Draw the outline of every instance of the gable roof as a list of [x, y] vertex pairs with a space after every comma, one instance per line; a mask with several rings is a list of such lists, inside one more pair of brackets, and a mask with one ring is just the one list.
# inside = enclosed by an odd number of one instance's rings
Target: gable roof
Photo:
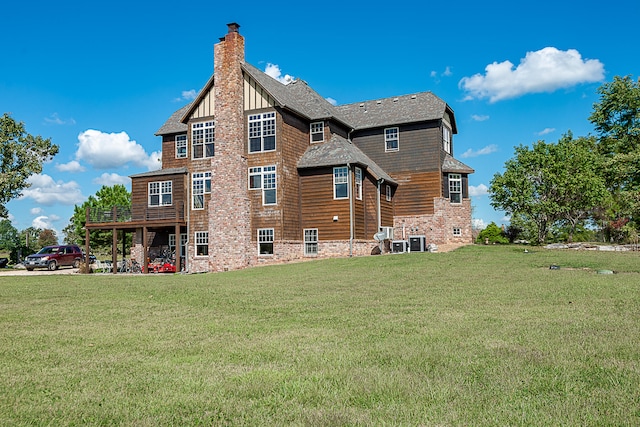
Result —
[[183, 167], [178, 168], [169, 168], [159, 169], [151, 171], [130, 175], [130, 178], [140, 178], [147, 177], [164, 176], [178, 174], [187, 174], [188, 172], [187, 168]]
[[174, 112], [160, 128], [155, 134], [157, 136], [176, 133], [187, 132], [188, 128], [187, 124], [181, 121], [182, 118], [190, 108], [191, 103], [184, 106], [178, 110]]
[[442, 163], [442, 172], [463, 173], [467, 173], [469, 174], [474, 173], [474, 170], [468, 166], [452, 157], [450, 154], [446, 154], [444, 159]]
[[330, 141], [324, 143], [311, 145], [305, 152], [298, 162], [297, 167], [301, 169], [335, 166], [339, 165], [354, 164], [361, 165], [376, 179], [397, 184], [397, 182], [363, 152], [358, 148], [344, 138], [337, 135], [333, 135]]
[[[452, 109], [440, 98], [430, 92], [419, 93], [343, 105], [336, 107], [340, 114], [344, 116], [355, 129], [362, 129], [441, 119], [448, 113], [453, 122], [454, 118]], [[451, 123], [453, 132], [457, 133], [456, 123]]]

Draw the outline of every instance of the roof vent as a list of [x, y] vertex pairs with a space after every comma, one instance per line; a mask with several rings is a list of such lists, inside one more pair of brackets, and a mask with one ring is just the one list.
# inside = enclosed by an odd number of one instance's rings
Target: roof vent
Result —
[[377, 100], [376, 102], [377, 104], [381, 104], [383, 102], [381, 100]]
[[416, 99], [416, 95], [412, 95], [411, 98], [412, 99]]
[[360, 107], [364, 107], [365, 105], [366, 104], [362, 103], [361, 102]]
[[398, 102], [399, 98], [398, 99], [397, 97], [393, 99], [393, 102]]

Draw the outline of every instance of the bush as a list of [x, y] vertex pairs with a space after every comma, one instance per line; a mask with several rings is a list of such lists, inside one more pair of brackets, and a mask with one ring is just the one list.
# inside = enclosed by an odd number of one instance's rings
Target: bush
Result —
[[479, 233], [477, 241], [480, 243], [499, 244], [505, 244], [509, 243], [509, 239], [505, 236], [504, 231], [493, 222], [491, 222], [486, 228]]

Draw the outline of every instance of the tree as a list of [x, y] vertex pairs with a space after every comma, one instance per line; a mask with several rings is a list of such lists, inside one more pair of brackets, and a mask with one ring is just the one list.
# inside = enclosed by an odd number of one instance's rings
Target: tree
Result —
[[9, 256], [14, 263], [18, 261], [18, 257], [17, 250], [20, 243], [18, 231], [7, 218], [3, 220], [0, 220], [0, 250], [4, 251], [9, 252]]
[[496, 222], [491, 222], [485, 229], [480, 232], [478, 238], [478, 242], [483, 243], [489, 243], [493, 244], [497, 243], [502, 244], [509, 243], [508, 238], [504, 234], [503, 230], [494, 223]]
[[5, 204], [19, 195], [22, 190], [29, 187], [28, 178], [32, 175], [42, 172], [42, 164], [50, 159], [58, 153], [58, 146], [51, 143], [51, 139], [44, 139], [40, 136], [34, 136], [26, 133], [24, 123], [15, 121], [11, 116], [6, 113], [0, 117], [0, 218], [6, 218], [8, 214]]
[[[86, 210], [88, 208], [94, 211], [101, 210], [110, 210], [115, 206], [127, 208], [131, 208], [131, 193], [127, 191], [124, 185], [117, 184], [113, 186], [103, 186], [96, 192], [95, 196], [89, 196], [88, 200], [81, 205], [74, 206], [74, 213], [71, 219], [73, 224], [72, 231], [67, 232], [67, 236], [73, 236], [77, 239], [74, 243], [80, 244], [84, 243], [85, 232], [84, 227], [86, 223]], [[93, 246], [97, 248], [111, 248], [112, 242], [112, 231], [95, 230], [91, 232], [90, 238]], [[128, 237], [125, 246], [130, 245], [130, 241], [131, 237]], [[72, 227], [68, 226], [65, 230]]]
[[39, 233], [37, 242], [40, 248], [47, 246], [56, 245], [58, 244], [58, 238], [54, 230], [48, 229], [44, 229]]
[[637, 229], [640, 224], [640, 80], [634, 82], [630, 76], [621, 77], [615, 76], [612, 82], [603, 84], [598, 90], [601, 99], [593, 105], [593, 112], [588, 119], [594, 124], [598, 137], [598, 151], [604, 158], [604, 175], [612, 197], [607, 209], [603, 209], [604, 220], [608, 221], [606, 228], [615, 229], [615, 225], [622, 219], [626, 218], [633, 223], [624, 225], [629, 229]]
[[490, 191], [491, 203], [494, 208], [499, 208], [518, 218], [519, 226], [524, 230], [528, 229], [527, 223], [532, 224], [536, 232], [535, 240], [540, 244], [545, 241], [549, 228], [560, 220], [568, 224], [570, 240], [577, 227], [589, 219], [596, 208], [602, 205], [607, 197], [607, 189], [601, 174], [601, 164], [598, 155], [594, 153], [595, 141], [592, 137], [574, 139], [570, 131], [556, 143], [537, 142], [530, 148], [522, 145], [515, 148], [516, 156], [505, 163], [505, 172], [496, 174], [491, 182]]

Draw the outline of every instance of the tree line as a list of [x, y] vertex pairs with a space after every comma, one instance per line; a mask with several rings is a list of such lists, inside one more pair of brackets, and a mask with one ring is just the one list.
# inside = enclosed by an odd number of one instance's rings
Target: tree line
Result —
[[511, 218], [508, 234], [513, 238], [519, 237], [542, 244], [560, 230], [569, 242], [577, 236], [592, 236], [594, 231], [599, 231], [604, 240], [618, 243], [637, 242], [640, 223], [640, 80], [635, 81], [629, 76], [615, 76], [612, 82], [606, 83], [598, 88], [599, 100], [593, 106], [593, 111], [588, 120], [594, 125], [595, 135], [576, 137], [569, 131], [554, 143], [536, 141], [531, 147], [522, 145], [516, 146], [514, 156], [506, 162], [502, 173], [496, 173], [491, 181], [489, 190], [492, 206], [507, 213]]

